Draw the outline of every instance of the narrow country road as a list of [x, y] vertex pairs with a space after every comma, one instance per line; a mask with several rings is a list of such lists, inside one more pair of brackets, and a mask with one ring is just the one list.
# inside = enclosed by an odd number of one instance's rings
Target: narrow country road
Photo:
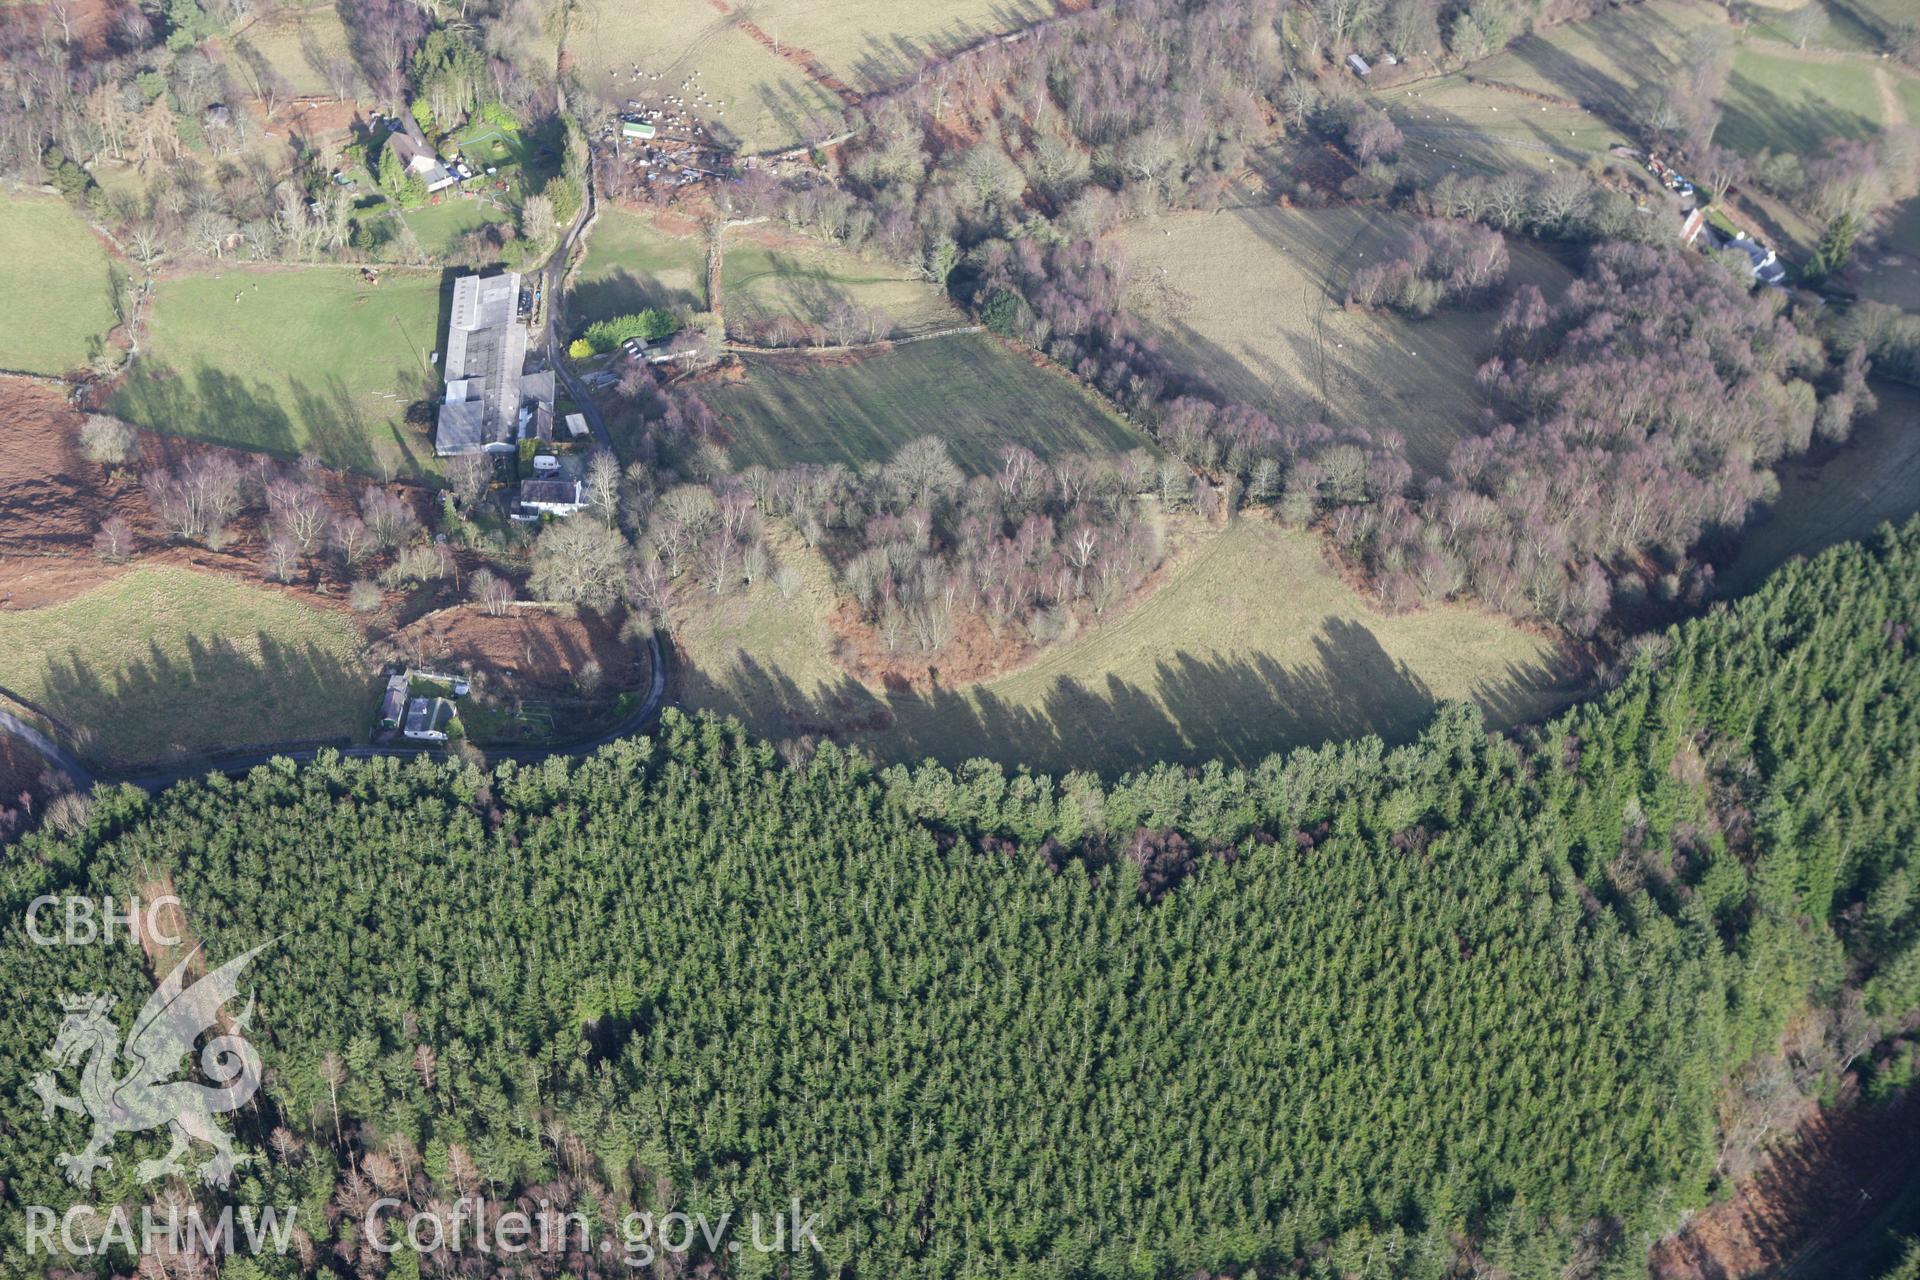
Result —
[[35, 749], [58, 772], [66, 776], [78, 791], [90, 790], [94, 780], [92, 773], [75, 757], [37, 727], [4, 710], [0, 710], [0, 732], [6, 732]]
[[593, 215], [595, 195], [589, 171], [584, 177], [581, 208], [543, 271], [546, 326], [545, 349], [549, 365], [565, 388], [580, 407], [600, 448], [613, 452], [613, 441], [602, 414], [585, 387], [565, 362], [561, 338], [564, 328], [564, 283], [569, 259], [575, 245]]
[[[96, 773], [36, 726], [0, 709], [0, 729], [30, 746], [71, 781], [76, 791], [87, 793], [96, 782], [129, 783], [156, 794], [177, 782], [216, 773], [237, 775], [277, 758], [306, 764], [328, 749], [346, 758], [411, 757], [445, 753], [438, 748], [402, 746], [321, 747], [271, 751], [223, 759], [215, 763], [186, 764], [124, 773]], [[542, 272], [547, 321], [545, 348], [550, 364], [587, 419], [598, 446], [612, 451], [612, 439], [601, 413], [571, 370], [563, 362], [559, 336], [563, 329], [562, 292], [568, 258], [592, 214], [594, 196], [589, 175], [579, 214]], [[604, 733], [592, 739], [553, 748], [504, 748], [487, 752], [488, 759], [534, 762], [554, 756], [583, 757], [618, 739], [635, 735], [654, 721], [665, 701], [667, 682], [663, 649], [657, 633], [648, 635], [650, 679], [646, 694], [634, 712]]]

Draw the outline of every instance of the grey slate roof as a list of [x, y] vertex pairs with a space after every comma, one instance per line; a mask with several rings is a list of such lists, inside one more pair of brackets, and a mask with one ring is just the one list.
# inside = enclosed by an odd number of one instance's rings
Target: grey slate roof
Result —
[[522, 481], [520, 487], [520, 500], [523, 504], [568, 505], [581, 505], [581, 486], [578, 481], [533, 479]]
[[517, 272], [492, 277], [466, 276], [455, 281], [452, 311], [442, 370], [446, 399], [440, 409], [435, 451], [444, 456], [511, 444], [516, 437], [523, 396], [544, 388], [548, 400], [552, 399], [552, 374], [523, 378], [529, 333], [516, 308], [522, 280]]

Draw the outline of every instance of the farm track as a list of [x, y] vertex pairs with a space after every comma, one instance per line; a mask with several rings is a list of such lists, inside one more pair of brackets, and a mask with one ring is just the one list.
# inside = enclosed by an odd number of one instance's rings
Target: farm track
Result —
[[1910, 123], [1904, 102], [1897, 91], [1892, 75], [1883, 67], [1874, 67], [1873, 74], [1881, 108], [1883, 130], [1904, 127]]
[[725, 345], [726, 350], [740, 354], [767, 356], [823, 356], [885, 350], [926, 341], [985, 332], [985, 325], [972, 324], [944, 328], [927, 332], [863, 343], [796, 347], [767, 347], [729, 340]]
[[[41, 755], [54, 770], [66, 776], [80, 792], [90, 789], [95, 779], [83, 763], [37, 726], [0, 706], [0, 732], [9, 733]], [[11, 702], [50, 721], [52, 717], [46, 717], [10, 690], [0, 689], [0, 701]]]
[[[1323, 414], [1331, 410], [1333, 402], [1328, 386], [1329, 356], [1327, 352], [1327, 319], [1332, 309], [1337, 273], [1348, 268], [1349, 259], [1360, 239], [1374, 229], [1375, 219], [1372, 211], [1347, 240], [1338, 257], [1330, 265], [1326, 275], [1326, 282], [1317, 287], [1318, 298], [1312, 312], [1313, 372], [1316, 390]], [[1305, 287], [1316, 288], [1309, 277]]]

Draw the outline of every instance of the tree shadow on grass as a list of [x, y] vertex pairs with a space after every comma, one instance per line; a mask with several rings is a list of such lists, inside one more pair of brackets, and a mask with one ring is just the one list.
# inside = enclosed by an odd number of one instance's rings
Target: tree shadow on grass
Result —
[[888, 35], [867, 33], [863, 50], [850, 58], [850, 81], [864, 92], [882, 91], [903, 83], [932, 61], [947, 59], [994, 36], [1020, 31], [1059, 12], [1059, 6], [1028, 0], [992, 4], [984, 24], [951, 19], [941, 27], [917, 36], [895, 33]]
[[[1410, 741], [1428, 722], [1440, 702], [1422, 678], [1386, 652], [1364, 623], [1328, 616], [1314, 640], [1315, 658], [1289, 669], [1268, 655], [1199, 655], [1183, 650], [1157, 664], [1152, 681], [1136, 684], [1111, 673], [1099, 684], [1058, 676], [1036, 703], [1010, 700], [990, 688], [873, 691], [849, 677], [806, 691], [783, 672], [744, 658], [723, 669], [705, 670], [684, 659], [676, 676], [682, 701], [740, 717], [754, 731], [776, 739], [807, 735], [848, 739], [885, 760], [935, 759], [950, 765], [978, 756], [1050, 770], [1092, 767], [1111, 774], [1160, 762], [1198, 763], [1217, 758], [1246, 767], [1272, 753], [1315, 743], [1374, 734], [1391, 743]], [[1564, 674], [1546, 664], [1510, 664], [1484, 682], [1473, 698], [1495, 725], [1508, 725], [1537, 714], [1565, 684]]]
[[122, 668], [106, 671], [79, 646], [49, 657], [42, 701], [49, 711], [84, 737], [83, 750], [108, 767], [125, 767], [320, 742], [343, 746], [358, 734], [361, 711], [371, 712], [372, 687], [365, 672], [331, 651], [309, 643], [287, 642], [261, 631], [253, 638], [259, 654], [244, 652], [230, 638], [206, 633], [185, 637], [183, 653], [170, 653], [149, 642], [145, 656]]
[[[767, 255], [770, 269], [730, 288], [727, 298], [730, 316], [737, 313], [749, 321], [765, 325], [784, 313], [809, 324], [825, 325], [842, 309], [850, 310], [856, 306], [854, 296], [827, 272], [795, 255], [774, 251]], [[776, 283], [766, 292], [749, 292], [744, 286], [771, 276]]]
[[791, 143], [775, 149], [799, 149], [830, 137], [841, 128], [845, 118], [843, 107], [822, 87], [809, 80], [784, 83], [778, 86], [763, 83], [756, 87], [755, 94], [764, 109], [778, 127], [777, 132]]
[[1685, 46], [1687, 31], [1650, 8], [1641, 7], [1609, 24], [1603, 36], [1615, 66], [1632, 68], [1636, 74], [1627, 74], [1584, 60], [1542, 36], [1531, 36], [1515, 42], [1508, 50], [1562, 96], [1578, 102], [1590, 110], [1620, 120], [1631, 119], [1648, 90], [1677, 73], [1676, 54]]
[[1715, 136], [1717, 142], [1747, 154], [1766, 148], [1810, 154], [1820, 151], [1829, 140], [1838, 137], [1860, 139], [1876, 132], [1876, 122], [1849, 110], [1824, 102], [1789, 99], [1750, 75], [1735, 70], [1724, 98], [1724, 114]]
[[669, 286], [657, 276], [641, 276], [623, 267], [604, 276], [574, 283], [568, 295], [567, 314], [575, 325], [656, 308], [669, 310], [683, 306], [696, 310], [704, 306], [701, 295], [692, 289]]
[[1342, 308], [1346, 284], [1360, 267], [1394, 251], [1370, 249], [1379, 227], [1371, 218], [1361, 225], [1302, 218], [1283, 221], [1247, 214], [1245, 223], [1274, 255], [1295, 260], [1307, 272], [1292, 319], [1266, 329], [1245, 325], [1231, 349], [1176, 316], [1155, 323], [1156, 345], [1185, 379], [1207, 393], [1258, 407], [1279, 421], [1322, 422], [1337, 428], [1393, 429], [1404, 437], [1406, 458], [1419, 475], [1442, 474], [1453, 446], [1492, 425], [1491, 411], [1473, 382], [1473, 369], [1496, 348], [1490, 337], [1508, 289], [1498, 289], [1491, 300], [1418, 321], [1390, 315], [1353, 317]]
[[188, 373], [163, 366], [138, 368], [115, 394], [114, 409], [121, 416], [152, 431], [204, 440], [214, 444], [291, 459], [310, 452], [334, 467], [370, 474], [380, 470], [374, 442], [391, 439], [399, 448], [407, 472], [427, 474], [431, 448], [391, 424], [405, 415], [405, 402], [393, 401], [385, 414], [369, 411], [338, 376], [329, 376], [319, 387], [291, 378], [283, 388], [201, 363]]

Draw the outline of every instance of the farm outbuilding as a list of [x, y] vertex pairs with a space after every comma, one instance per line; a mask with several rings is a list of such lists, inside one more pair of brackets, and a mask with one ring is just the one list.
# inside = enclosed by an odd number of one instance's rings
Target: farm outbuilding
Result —
[[438, 415], [435, 448], [440, 457], [486, 451], [510, 451], [514, 441], [534, 429], [536, 409], [554, 402], [554, 382], [551, 369], [529, 374], [524, 371], [529, 338], [526, 318], [516, 311], [522, 276], [515, 272], [493, 277], [466, 276], [456, 279], [443, 373], [444, 397]]
[[408, 689], [407, 679], [404, 674], [395, 674], [388, 679], [381, 706], [380, 721], [382, 728], [400, 728], [406, 710]]
[[642, 121], [627, 120], [622, 122], [621, 133], [623, 139], [631, 141], [651, 140], [656, 137], [657, 131], [653, 124]]

